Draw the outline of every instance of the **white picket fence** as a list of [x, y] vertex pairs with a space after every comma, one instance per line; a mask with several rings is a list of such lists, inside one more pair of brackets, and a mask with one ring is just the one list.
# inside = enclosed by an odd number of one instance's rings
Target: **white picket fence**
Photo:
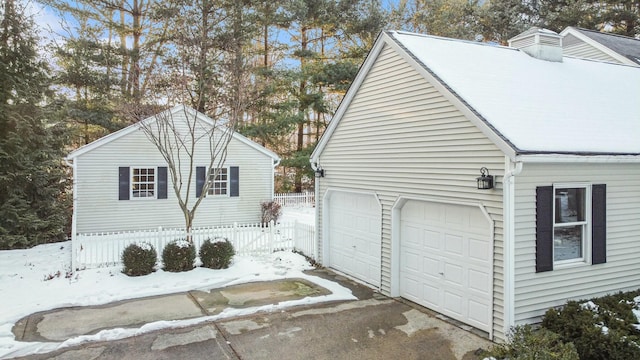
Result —
[[282, 206], [285, 207], [315, 207], [315, 194], [312, 192], [305, 192], [303, 193], [278, 193], [274, 194], [274, 200]]
[[[278, 250], [295, 250], [301, 252], [312, 259], [316, 259], [314, 226], [297, 222], [266, 224], [235, 224], [231, 226], [209, 227], [192, 229], [192, 237], [197, 250], [206, 239], [227, 238], [233, 245], [237, 255], [255, 255], [268, 254]], [[121, 265], [121, 256], [124, 249], [132, 243], [149, 242], [156, 250], [160, 261], [162, 252], [166, 244], [177, 239], [182, 239], [186, 237], [184, 229], [172, 229], [159, 228], [140, 231], [112, 232], [106, 233], [77, 234], [72, 244], [73, 257], [72, 262], [73, 269], [93, 268], [107, 266]]]

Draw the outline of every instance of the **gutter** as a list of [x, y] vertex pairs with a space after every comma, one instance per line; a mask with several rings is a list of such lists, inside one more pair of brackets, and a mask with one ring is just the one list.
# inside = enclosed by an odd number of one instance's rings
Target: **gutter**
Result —
[[640, 155], [636, 154], [622, 154], [618, 155], [612, 154], [604, 154], [600, 155], [596, 154], [592, 155], [558, 154], [524, 154], [522, 155], [517, 155], [515, 158], [516, 165], [518, 162], [535, 163], [640, 163]]
[[507, 170], [503, 178], [503, 190], [504, 232], [504, 241], [503, 245], [504, 255], [504, 295], [504, 327], [503, 331], [505, 336], [515, 323], [515, 245], [515, 177], [521, 174], [523, 167], [523, 161], [512, 162], [508, 157], [505, 157], [505, 167]]

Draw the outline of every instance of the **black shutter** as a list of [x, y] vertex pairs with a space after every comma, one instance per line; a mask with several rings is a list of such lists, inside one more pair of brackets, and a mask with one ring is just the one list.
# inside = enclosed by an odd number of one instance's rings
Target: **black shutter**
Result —
[[553, 186], [536, 187], [536, 272], [553, 271]]
[[202, 193], [203, 188], [205, 183], [206, 172], [206, 168], [204, 167], [196, 167], [196, 197], [199, 197]]
[[167, 199], [167, 167], [158, 167], [157, 170], [157, 199]]
[[606, 263], [606, 184], [600, 184], [598, 185], [592, 185], [592, 264], [597, 264]]
[[230, 196], [233, 197], [238, 197], [239, 195], [239, 167], [230, 167]]
[[130, 200], [130, 188], [129, 184], [130, 178], [130, 171], [129, 167], [119, 167], [119, 200]]

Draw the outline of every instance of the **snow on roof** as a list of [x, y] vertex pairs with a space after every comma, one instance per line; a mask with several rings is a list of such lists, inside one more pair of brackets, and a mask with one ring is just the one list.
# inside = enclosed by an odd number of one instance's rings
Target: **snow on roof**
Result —
[[564, 57], [563, 62], [552, 62], [536, 59], [516, 49], [485, 44], [403, 32], [388, 32], [392, 37], [430, 72], [437, 77], [466, 103], [503, 138], [515, 146], [518, 153], [620, 154], [640, 154], [640, 68]]

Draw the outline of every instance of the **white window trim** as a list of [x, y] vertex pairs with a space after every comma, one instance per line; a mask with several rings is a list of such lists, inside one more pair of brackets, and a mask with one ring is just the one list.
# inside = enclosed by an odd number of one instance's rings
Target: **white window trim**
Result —
[[[214, 194], [209, 192], [214, 190], [214, 180], [210, 179], [212, 174], [210, 174], [209, 178], [207, 181], [210, 183], [209, 188], [207, 192], [206, 197], [210, 196], [219, 197], [229, 197], [230, 195], [230, 168], [228, 167], [219, 167], [215, 168], [212, 168], [212, 170], [219, 169], [225, 169], [227, 178], [226, 179], [226, 185], [225, 190], [226, 188], [225, 194]], [[218, 181], [221, 182], [223, 181]]]
[[[130, 180], [129, 178], [130, 184], [129, 188], [130, 194], [130, 200], [139, 201], [152, 200], [157, 199], [158, 185], [158, 168], [155, 166], [130, 166]], [[133, 195], [134, 189], [134, 169], [154, 169], [154, 186], [153, 197], [136, 197]]]
[[592, 210], [592, 184], [588, 183], [558, 183], [553, 185], [553, 230], [553, 260], [555, 257], [555, 249], [556, 207], [556, 203], [555, 199], [556, 189], [569, 188], [585, 188], [585, 222], [566, 223], [564, 226], [580, 225], [584, 225], [584, 233], [582, 239], [582, 257], [571, 259], [556, 261], [554, 260], [554, 268], [562, 268], [571, 267], [579, 265], [590, 265], [592, 253], [591, 244]]

